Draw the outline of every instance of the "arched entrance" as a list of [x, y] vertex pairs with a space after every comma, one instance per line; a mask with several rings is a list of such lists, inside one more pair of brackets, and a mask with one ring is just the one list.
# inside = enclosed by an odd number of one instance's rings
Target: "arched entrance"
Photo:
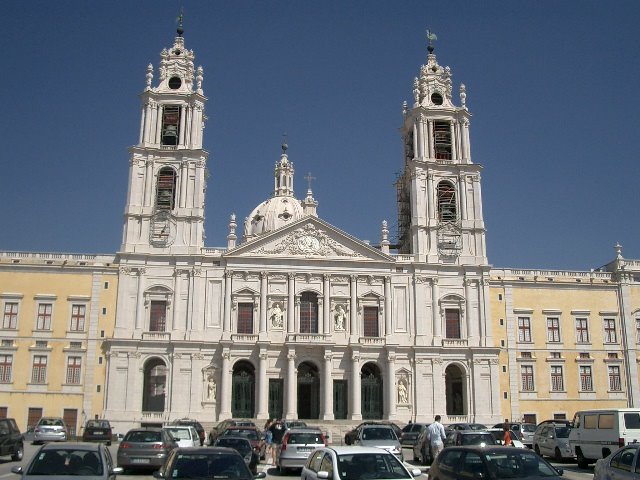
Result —
[[320, 393], [320, 379], [317, 367], [311, 363], [307, 362], [303, 362], [298, 366], [297, 385], [297, 397], [298, 417], [301, 419], [319, 419]]
[[363, 419], [383, 419], [383, 384], [380, 370], [376, 364], [372, 363], [366, 363], [361, 370], [361, 411]]
[[142, 411], [147, 412], [163, 412], [165, 407], [166, 382], [167, 372], [167, 368], [165, 363], [162, 359], [154, 358], [146, 362], [144, 369], [144, 381], [142, 407]]
[[464, 381], [465, 379], [464, 375], [459, 366], [455, 365], [449, 365], [445, 371], [446, 405], [446, 411], [447, 415], [452, 415], [457, 416], [466, 415], [466, 407]]
[[253, 418], [255, 410], [255, 370], [252, 364], [247, 361], [240, 361], [234, 365], [232, 377], [232, 401], [231, 410], [233, 418]]

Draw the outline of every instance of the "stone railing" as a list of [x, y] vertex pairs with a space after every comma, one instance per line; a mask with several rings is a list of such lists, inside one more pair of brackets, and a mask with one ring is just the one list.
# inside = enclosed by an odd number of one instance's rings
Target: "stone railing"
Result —
[[468, 339], [453, 339], [443, 338], [442, 341], [442, 346], [445, 347], [467, 347], [468, 343]]
[[359, 337], [359, 342], [361, 345], [376, 346], [384, 346], [385, 344], [385, 338], [383, 337]]
[[324, 334], [289, 334], [287, 337], [287, 341], [291, 342], [300, 343], [323, 343], [328, 341], [329, 336]]
[[169, 332], [158, 332], [152, 331], [154, 332], [143, 332], [142, 335], [142, 340], [159, 341], [170, 341], [171, 339], [171, 333]]
[[232, 334], [231, 338], [234, 343], [244, 343], [255, 344], [258, 340], [258, 335], [252, 334]]

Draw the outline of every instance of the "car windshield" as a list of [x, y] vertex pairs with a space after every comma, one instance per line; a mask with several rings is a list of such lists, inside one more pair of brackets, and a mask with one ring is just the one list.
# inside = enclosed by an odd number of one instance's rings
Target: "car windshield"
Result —
[[256, 430], [252, 429], [228, 429], [223, 432], [222, 436], [241, 436], [249, 439], [250, 440], [258, 440], [259, 438]]
[[160, 432], [146, 431], [133, 431], [127, 433], [123, 440], [125, 442], [141, 442], [145, 443], [158, 442], [162, 442], [161, 434]]
[[484, 454], [489, 468], [492, 470], [494, 478], [519, 478], [542, 477], [551, 477], [558, 476], [558, 473], [536, 454], [522, 449], [515, 449], [507, 453], [503, 450], [494, 452], [488, 452]]
[[391, 428], [368, 428], [364, 429], [363, 428], [362, 437], [363, 440], [398, 440], [395, 434]]
[[221, 437], [216, 441], [215, 446], [232, 448], [238, 451], [243, 455], [244, 455], [251, 451], [251, 445], [246, 439], [242, 438], [225, 437]]
[[110, 425], [108, 421], [96, 420], [91, 420], [87, 422], [86, 428], [110, 428]]
[[62, 448], [58, 449], [51, 449], [41, 450], [34, 458], [27, 472], [27, 475], [61, 475], [84, 476], [91, 476], [102, 475], [103, 471], [102, 463], [97, 452], [67, 448]]
[[164, 474], [164, 478], [175, 479], [201, 479], [205, 478], [210, 479], [224, 478], [248, 480], [252, 478], [251, 474], [241, 457], [237, 455], [219, 454], [178, 454], [174, 462]]
[[61, 419], [48, 419], [44, 418], [40, 420], [39, 425], [46, 426], [62, 426], [64, 425]]
[[386, 479], [407, 479], [412, 478], [394, 455], [381, 453], [364, 453], [360, 454], [345, 454], [337, 456], [339, 477], [342, 480], [351, 480]]
[[571, 429], [570, 427], [555, 427], [556, 437], [559, 438], [568, 438], [570, 433]]
[[191, 435], [189, 429], [185, 428], [173, 428], [169, 427], [165, 429], [176, 439], [183, 440], [189, 440], [191, 439]]
[[473, 423], [468, 425], [471, 430], [486, 430], [487, 428], [486, 426], [482, 424]]
[[461, 445], [482, 445], [480, 444], [489, 445], [493, 445], [497, 442], [492, 435], [487, 433], [488, 434], [469, 434], [461, 435]]
[[524, 432], [531, 433], [535, 432], [536, 428], [536, 425], [532, 424], [522, 424], [521, 426], [521, 430]]

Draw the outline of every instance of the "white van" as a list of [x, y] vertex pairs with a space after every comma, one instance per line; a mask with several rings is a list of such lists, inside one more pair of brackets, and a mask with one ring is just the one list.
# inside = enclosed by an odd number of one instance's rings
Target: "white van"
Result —
[[587, 468], [589, 463], [593, 463], [598, 459], [606, 457], [618, 448], [636, 441], [640, 442], [640, 409], [634, 408], [623, 408], [619, 409], [605, 409], [578, 411], [574, 416], [573, 425], [569, 435], [569, 443], [580, 468]]

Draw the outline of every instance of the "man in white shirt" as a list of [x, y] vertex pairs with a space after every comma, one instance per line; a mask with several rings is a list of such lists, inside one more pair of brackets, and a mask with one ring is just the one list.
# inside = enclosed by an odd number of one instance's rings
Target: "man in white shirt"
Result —
[[440, 422], [441, 416], [436, 414], [435, 421], [428, 426], [427, 431], [427, 437], [430, 443], [431, 447], [431, 456], [432, 462], [437, 457], [444, 447], [444, 441], [446, 437], [445, 431], [443, 426]]

